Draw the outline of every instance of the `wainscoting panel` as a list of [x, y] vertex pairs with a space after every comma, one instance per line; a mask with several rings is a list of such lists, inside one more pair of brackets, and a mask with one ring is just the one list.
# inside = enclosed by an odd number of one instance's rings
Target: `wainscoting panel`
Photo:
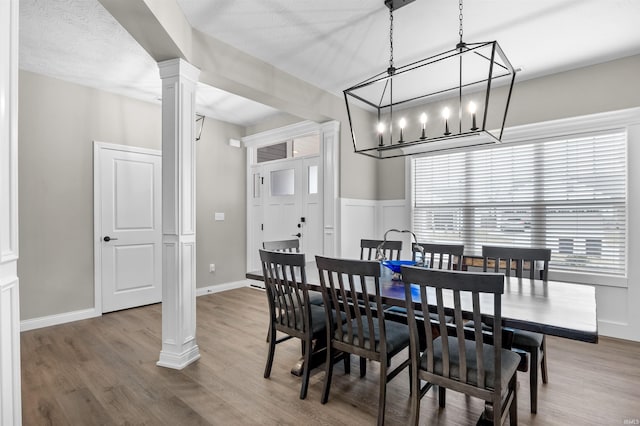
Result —
[[[348, 258], [360, 258], [360, 242], [361, 238], [374, 239], [382, 239], [386, 230], [396, 228], [401, 230], [409, 228], [409, 215], [405, 200], [372, 200], [346, 199], [342, 198], [341, 203], [341, 257]], [[390, 234], [389, 239], [403, 239], [403, 258], [410, 258], [410, 235]]]

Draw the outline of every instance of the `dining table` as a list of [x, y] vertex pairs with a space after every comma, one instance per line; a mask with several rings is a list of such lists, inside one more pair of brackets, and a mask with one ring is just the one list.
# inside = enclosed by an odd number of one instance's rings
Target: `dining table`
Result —
[[[598, 334], [595, 287], [591, 285], [549, 280], [542, 280], [504, 276], [504, 292], [502, 296], [502, 326], [591, 343], [598, 343]], [[381, 264], [381, 273], [379, 281], [382, 304], [406, 308], [407, 302], [405, 297], [404, 282], [400, 279], [395, 279], [392, 271]], [[321, 291], [321, 285], [318, 271], [314, 261], [306, 263], [305, 269], [307, 284], [311, 290]], [[262, 270], [247, 272], [246, 278], [260, 281], [264, 280]], [[490, 317], [493, 309], [492, 301], [483, 302], [483, 315]], [[413, 303], [419, 302], [418, 286], [412, 285]]]

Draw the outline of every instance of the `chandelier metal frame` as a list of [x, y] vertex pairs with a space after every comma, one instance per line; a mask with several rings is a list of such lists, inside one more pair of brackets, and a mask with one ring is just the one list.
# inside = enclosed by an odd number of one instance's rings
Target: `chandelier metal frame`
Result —
[[[502, 136], [515, 80], [516, 72], [497, 41], [467, 43], [463, 42], [462, 9], [462, 0], [459, 0], [459, 42], [453, 49], [395, 68], [393, 54], [393, 11], [416, 0], [384, 0], [390, 14], [390, 53], [389, 68], [343, 91], [354, 148], [354, 152], [380, 159], [443, 151], [457, 150], [480, 145], [500, 143]], [[444, 123], [426, 125], [428, 119], [424, 111], [420, 116], [421, 127], [408, 129], [406, 116], [416, 116], [422, 111], [453, 104], [454, 108], [444, 107], [443, 112]], [[496, 87], [508, 85], [508, 89], [499, 96], [494, 95]], [[450, 116], [450, 109], [457, 111], [457, 124]], [[490, 113], [493, 114], [494, 129], [488, 129]], [[465, 115], [463, 103], [469, 101], [469, 116]], [[470, 72], [465, 66], [474, 66]], [[434, 88], [441, 81], [442, 87]], [[445, 72], [448, 66], [453, 71]], [[360, 138], [365, 142], [358, 144]], [[395, 121], [400, 114], [400, 121]], [[496, 116], [499, 120], [496, 126]]]

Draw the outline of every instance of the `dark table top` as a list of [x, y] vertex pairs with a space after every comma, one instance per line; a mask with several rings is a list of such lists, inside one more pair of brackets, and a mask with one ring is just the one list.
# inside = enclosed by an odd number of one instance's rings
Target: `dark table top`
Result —
[[[502, 306], [503, 326], [515, 328], [587, 342], [596, 343], [598, 338], [597, 327], [595, 287], [588, 285], [556, 281], [531, 280], [526, 278], [505, 277], [504, 293], [502, 297]], [[404, 282], [392, 280], [392, 272], [382, 265], [380, 282], [383, 304], [406, 307]], [[320, 290], [320, 283], [318, 271], [314, 262], [308, 262], [306, 268], [307, 282], [312, 289]], [[246, 278], [263, 281], [262, 270], [247, 273]], [[480, 304], [487, 308], [487, 312], [492, 312], [492, 298], [488, 298]], [[418, 302], [418, 292], [416, 286], [413, 294], [414, 302]]]

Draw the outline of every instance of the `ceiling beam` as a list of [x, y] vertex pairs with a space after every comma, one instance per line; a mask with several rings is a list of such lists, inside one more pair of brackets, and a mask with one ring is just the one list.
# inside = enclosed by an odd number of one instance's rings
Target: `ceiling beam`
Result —
[[305, 119], [320, 122], [330, 119], [342, 119], [344, 107], [342, 99], [210, 36], [192, 28], [175, 0], [99, 0], [107, 10], [157, 62], [175, 58], [182, 58], [201, 70], [200, 82]]
[[169, 0], [98, 0], [105, 8], [133, 37], [149, 54], [157, 62], [177, 58], [181, 58], [190, 62], [191, 52], [191, 40], [192, 28], [176, 2]]

